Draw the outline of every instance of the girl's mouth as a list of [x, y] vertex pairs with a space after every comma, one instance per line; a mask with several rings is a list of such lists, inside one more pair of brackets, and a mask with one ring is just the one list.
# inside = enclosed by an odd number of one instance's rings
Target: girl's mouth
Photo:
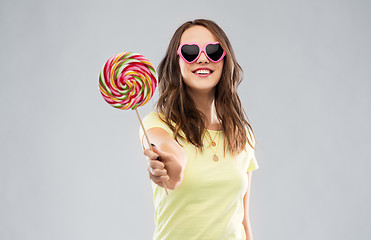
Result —
[[208, 76], [212, 74], [214, 72], [210, 69], [206, 68], [200, 68], [195, 70], [194, 69], [193, 73], [199, 76]]

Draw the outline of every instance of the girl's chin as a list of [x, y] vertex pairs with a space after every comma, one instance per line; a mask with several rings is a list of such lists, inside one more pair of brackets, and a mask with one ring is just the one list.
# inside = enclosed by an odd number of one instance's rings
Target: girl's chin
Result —
[[193, 93], [198, 93], [203, 94], [208, 93], [212, 91], [214, 91], [215, 86], [213, 85], [214, 86], [207, 85], [209, 86], [204, 86], [201, 84], [197, 85], [187, 86], [188, 90]]

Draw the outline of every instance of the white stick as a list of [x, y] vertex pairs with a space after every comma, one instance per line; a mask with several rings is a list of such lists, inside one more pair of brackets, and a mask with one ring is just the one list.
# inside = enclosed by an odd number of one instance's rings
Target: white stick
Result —
[[[145, 136], [147, 141], [148, 145], [153, 152], [153, 148], [150, 142], [147, 133], [146, 135], [146, 131], [142, 122], [141, 118], [137, 109], [137, 108], [135, 109], [139, 120], [143, 130]], [[168, 190], [165, 182], [162, 182], [165, 189], [166, 194], [168, 195]]]

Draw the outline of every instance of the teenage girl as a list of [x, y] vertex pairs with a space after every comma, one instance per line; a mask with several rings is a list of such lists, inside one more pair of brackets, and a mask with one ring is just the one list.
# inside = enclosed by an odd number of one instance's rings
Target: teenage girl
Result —
[[[181, 240], [203, 239], [218, 240], [252, 240], [252, 233], [249, 218], [249, 202], [252, 171], [259, 168], [254, 154], [255, 138], [252, 128], [248, 121], [237, 93], [237, 88], [242, 79], [242, 70], [236, 59], [230, 43], [224, 31], [213, 21], [200, 19], [183, 23], [176, 31], [171, 40], [165, 56], [158, 67], [159, 97], [156, 111], [149, 114], [142, 120], [153, 147], [148, 146], [143, 139], [143, 131], [139, 130], [144, 149], [144, 153], [148, 160], [148, 171], [152, 182], [155, 211], [155, 228], [153, 240]], [[169, 190], [168, 196], [164, 188], [164, 182]]]

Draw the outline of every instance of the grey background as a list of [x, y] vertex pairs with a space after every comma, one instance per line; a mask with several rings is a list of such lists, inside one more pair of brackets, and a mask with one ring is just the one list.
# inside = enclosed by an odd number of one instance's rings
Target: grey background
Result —
[[[256, 155], [261, 168], [253, 173], [250, 210], [254, 239], [259, 240], [283, 239], [288, 240], [371, 239], [370, 183], [371, 91], [371, 35], [370, 31], [371, 9], [370, 1], [363, 0], [350, 1], [320, 0], [310, 1], [140, 1], [0, 1], [0, 72], [0, 240], [151, 239], [154, 226], [152, 192], [138, 136], [139, 123], [134, 112], [117, 110], [105, 103], [98, 90], [98, 74], [104, 62], [115, 54], [124, 51], [136, 51], [146, 56], [157, 66], [175, 29], [186, 20], [197, 18], [209, 18], [215, 21], [225, 30], [231, 41], [239, 62], [245, 71], [245, 79], [239, 89], [240, 97], [255, 131], [258, 141]], [[157, 98], [157, 93], [151, 102], [139, 110], [142, 116], [150, 112]]]

